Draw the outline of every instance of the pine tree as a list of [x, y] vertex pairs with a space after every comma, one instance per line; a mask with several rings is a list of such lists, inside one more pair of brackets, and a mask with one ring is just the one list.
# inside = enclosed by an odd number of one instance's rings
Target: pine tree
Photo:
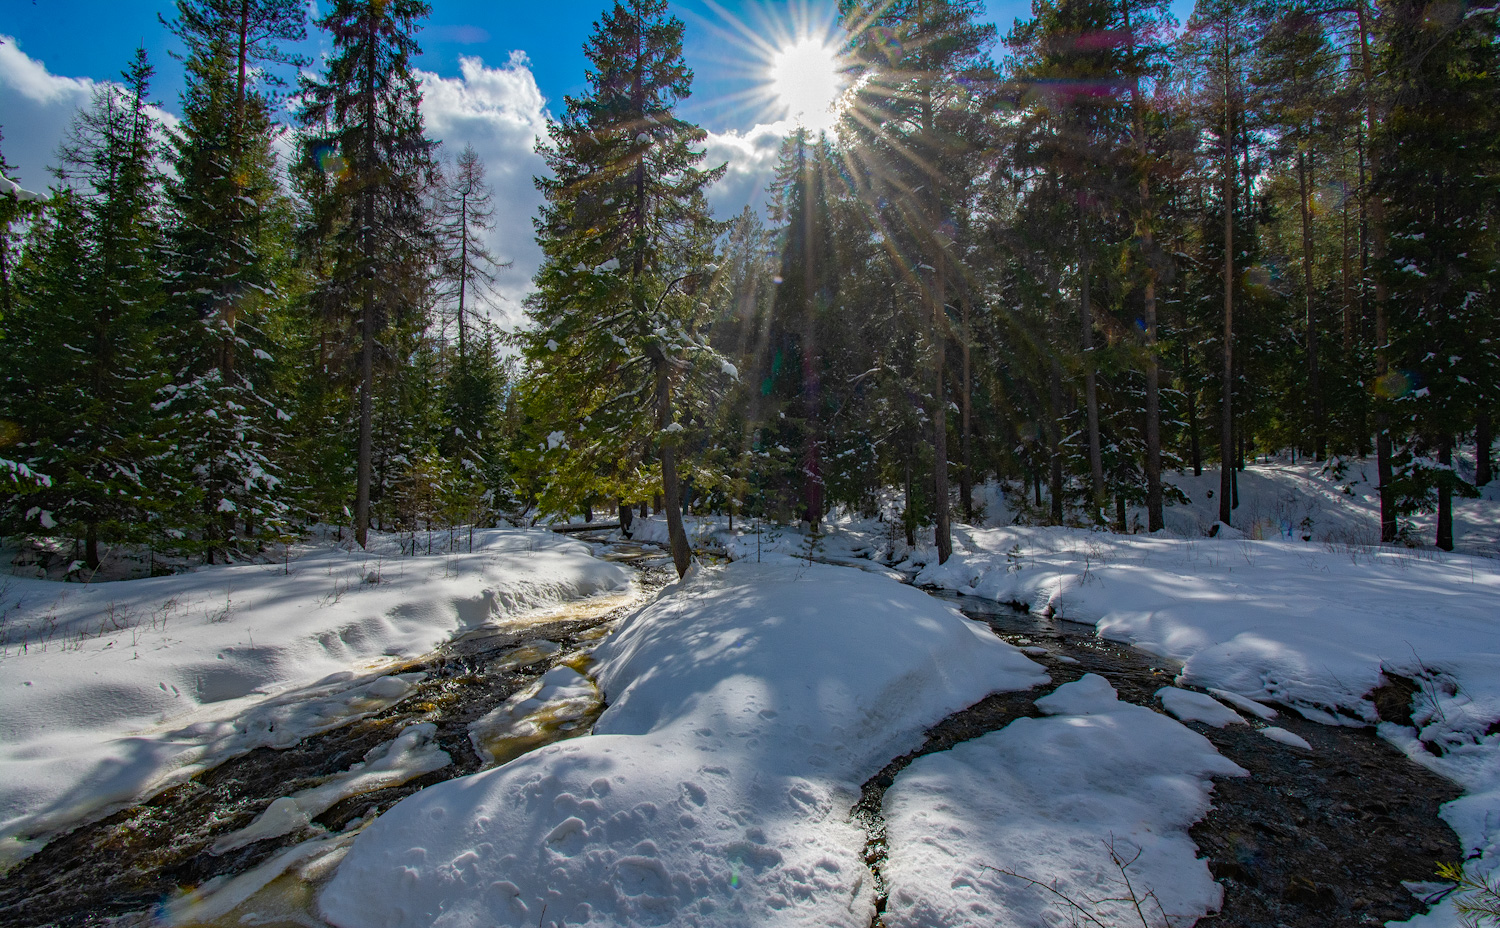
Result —
[[11, 526], [39, 524], [43, 529], [84, 539], [84, 561], [94, 570], [100, 566], [100, 542], [142, 541], [151, 536], [153, 519], [174, 495], [150, 406], [164, 380], [154, 342], [154, 326], [161, 303], [161, 229], [156, 204], [159, 198], [157, 126], [148, 111], [149, 80], [154, 72], [140, 49], [119, 84], [100, 85], [89, 108], [78, 115], [61, 150], [60, 179], [79, 183], [79, 190], [58, 192], [33, 236], [35, 256], [22, 273], [15, 315], [6, 320], [7, 379], [2, 417], [18, 423], [22, 435], [17, 447], [32, 471], [50, 476], [53, 484], [32, 494], [27, 511], [8, 513]]
[[403, 355], [396, 341], [425, 328], [435, 244], [426, 197], [434, 178], [432, 155], [434, 143], [426, 138], [419, 106], [422, 93], [410, 59], [419, 52], [414, 33], [431, 8], [420, 0], [337, 0], [317, 24], [328, 33], [333, 47], [322, 77], [303, 80], [304, 170], [327, 174], [323, 203], [314, 206], [329, 238], [327, 278], [319, 283], [313, 298], [329, 316], [354, 329], [351, 340], [358, 345], [358, 431], [354, 523], [356, 542], [365, 545], [371, 521], [377, 353], [386, 369]]
[[675, 107], [690, 94], [692, 74], [682, 60], [682, 22], [666, 14], [666, 0], [619, 0], [599, 20], [584, 50], [590, 64], [588, 92], [565, 100], [564, 114], [549, 126], [549, 142], [542, 150], [554, 176], [536, 181], [546, 200], [536, 226], [545, 255], [527, 311], [534, 324], [522, 337], [526, 359], [543, 385], [542, 411], [551, 423], [546, 450], [557, 452], [558, 484], [588, 485], [605, 475], [619, 484], [655, 450], [674, 561], [680, 574], [688, 570], [690, 555], [683, 526], [678, 456], [686, 426], [678, 418], [678, 400], [690, 394], [703, 369], [713, 372], [713, 352], [698, 329], [705, 312], [693, 292], [707, 280], [717, 226], [710, 218], [703, 192], [725, 169], [701, 169], [703, 130], [676, 117]]
[[994, 26], [977, 21], [983, 5], [976, 0], [841, 0], [840, 13], [851, 28], [857, 92], [844, 123], [889, 207], [883, 220], [898, 236], [896, 261], [916, 282], [921, 292], [929, 372], [927, 411], [932, 433], [935, 539], [940, 563], [946, 561], [952, 550], [949, 507], [948, 416], [945, 351], [951, 333], [946, 304], [952, 279], [967, 271], [953, 263], [954, 210], [967, 200], [965, 189], [978, 173], [961, 167], [981, 141], [994, 76], [987, 52], [995, 37]]
[[281, 481], [266, 450], [286, 414], [267, 393], [276, 345], [269, 339], [264, 322], [280, 296], [277, 283], [286, 247], [275, 238], [282, 229], [277, 214], [288, 211], [275, 178], [274, 135], [269, 96], [250, 80], [268, 62], [302, 63], [282, 51], [278, 43], [300, 40], [305, 34], [303, 9], [292, 0], [178, 0], [176, 21], [168, 25], [186, 46], [187, 89], [183, 97], [183, 123], [172, 140], [176, 180], [170, 187], [174, 217], [169, 233], [172, 263], [172, 332], [168, 340], [176, 364], [164, 409], [172, 416], [179, 454], [191, 463], [200, 494], [203, 544], [211, 564], [217, 551], [235, 547], [241, 529], [279, 521], [284, 515], [277, 488]]
[[1376, 190], [1386, 201], [1387, 261], [1376, 268], [1388, 283], [1393, 352], [1398, 371], [1379, 386], [1413, 439], [1407, 464], [1396, 477], [1403, 497], [1425, 508], [1433, 496], [1438, 515], [1436, 546], [1453, 549], [1452, 494], [1473, 491], [1457, 477], [1452, 456], [1457, 436], [1472, 427], [1474, 411], [1493, 403], [1500, 363], [1492, 346], [1500, 286], [1496, 268], [1500, 233], [1491, 227], [1493, 204], [1500, 190], [1495, 134], [1500, 122], [1500, 57], [1494, 11], [1472, 13], [1409, 2], [1396, 2], [1384, 10], [1386, 69], [1392, 104], [1382, 133]]
[[494, 286], [496, 269], [510, 267], [511, 262], [498, 263], [484, 241], [485, 235], [493, 226], [493, 194], [485, 179], [485, 167], [473, 145], [466, 145], [440, 189], [438, 233], [441, 252], [439, 274], [442, 299], [450, 304], [457, 331], [459, 357], [467, 355], [468, 332], [475, 305]]
[[775, 294], [767, 327], [768, 344], [757, 366], [756, 380], [762, 384], [752, 417], [760, 433], [760, 452], [791, 446], [790, 460], [785, 461], [791, 494], [800, 496], [800, 515], [816, 533], [824, 512], [824, 468], [826, 420], [831, 411], [824, 392], [826, 339], [838, 292], [838, 270], [834, 253], [831, 209], [826, 189], [833, 167], [833, 153], [825, 138], [812, 139], [806, 129], [799, 127], [784, 141], [772, 190], [776, 217], [781, 222], [781, 253]]

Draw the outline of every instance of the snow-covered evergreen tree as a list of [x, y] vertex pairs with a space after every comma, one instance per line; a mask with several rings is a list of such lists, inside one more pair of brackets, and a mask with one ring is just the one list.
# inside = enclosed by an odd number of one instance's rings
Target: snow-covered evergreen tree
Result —
[[183, 123], [173, 139], [174, 180], [170, 187], [173, 215], [169, 235], [171, 254], [171, 328], [166, 338], [172, 355], [173, 377], [160, 408], [169, 416], [178, 453], [187, 461], [200, 495], [199, 531], [210, 564], [218, 551], [237, 546], [242, 534], [281, 522], [285, 512], [278, 490], [281, 481], [268, 450], [287, 415], [270, 392], [270, 367], [279, 351], [264, 323], [279, 299], [278, 278], [285, 266], [286, 244], [278, 239], [288, 207], [276, 181], [270, 99], [252, 78], [270, 61], [296, 61], [282, 52], [278, 43], [299, 40], [305, 33], [303, 8], [292, 0], [179, 0], [173, 30], [186, 46], [187, 89], [183, 96]]
[[[336, 349], [357, 347], [358, 421], [354, 523], [356, 540], [363, 546], [370, 524], [375, 456], [375, 393], [379, 384], [391, 386], [410, 350], [399, 343], [424, 331], [431, 307], [431, 274], [436, 252], [428, 197], [435, 177], [432, 155], [435, 143], [426, 137], [420, 108], [421, 90], [411, 59], [420, 52], [414, 34], [431, 7], [420, 0], [336, 0], [317, 24], [329, 34], [333, 50], [320, 77], [304, 79], [301, 118], [306, 129], [302, 142], [305, 170], [321, 172], [326, 180], [318, 191], [324, 202], [312, 205], [319, 232], [325, 236], [323, 278], [318, 281], [312, 298], [339, 333]], [[388, 416], [386, 435], [405, 436]], [[382, 456], [393, 460], [401, 451], [382, 448]], [[354, 352], [338, 352], [347, 361]]]
[[5, 519], [11, 528], [81, 538], [85, 563], [98, 568], [101, 542], [144, 541], [163, 527], [155, 517], [183, 492], [172, 480], [151, 407], [164, 380], [155, 327], [162, 304], [160, 269], [162, 262], [158, 126], [147, 109], [151, 67], [140, 49], [119, 84], [100, 84], [88, 109], [79, 113], [62, 147], [59, 177], [76, 188], [58, 191], [33, 233], [29, 259], [19, 274], [15, 312], [5, 320], [5, 386], [0, 417], [15, 423], [20, 431], [16, 454], [31, 471], [51, 477], [51, 484], [13, 503]]
[[538, 409], [556, 427], [547, 432], [560, 487], [590, 485], [598, 478], [623, 482], [654, 453], [661, 466], [661, 487], [676, 567], [685, 573], [690, 557], [682, 524], [678, 464], [685, 424], [678, 418], [678, 400], [712, 350], [698, 330], [706, 307], [692, 292], [707, 279], [717, 225], [711, 220], [703, 191], [723, 173], [723, 168], [702, 169], [704, 130], [677, 117], [675, 107], [690, 94], [692, 74], [682, 59], [683, 22], [667, 14], [666, 0], [619, 0], [602, 16], [584, 50], [590, 64], [588, 92], [566, 99], [564, 114], [550, 126], [550, 141], [542, 150], [554, 176], [537, 179], [546, 201], [536, 227], [545, 255], [528, 308], [534, 326], [522, 335], [525, 355], [542, 386]]

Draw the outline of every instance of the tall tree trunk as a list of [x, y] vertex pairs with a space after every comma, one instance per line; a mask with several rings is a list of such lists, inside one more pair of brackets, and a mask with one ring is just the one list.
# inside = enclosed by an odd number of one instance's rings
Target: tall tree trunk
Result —
[[[934, 164], [934, 174], [928, 178], [927, 237], [930, 250], [930, 285], [926, 288], [929, 305], [929, 321], [933, 353], [932, 407], [929, 412], [933, 430], [935, 543], [940, 564], [945, 563], [952, 551], [947, 442], [947, 402], [945, 384], [945, 354], [947, 330], [946, 303], [946, 256], [941, 229], [943, 205], [941, 177]], [[932, 153], [938, 152], [934, 105], [930, 83], [923, 83], [921, 104], [923, 150]]]
[[1454, 547], [1453, 530], [1452, 497], [1454, 474], [1452, 470], [1453, 456], [1453, 436], [1449, 434], [1441, 437], [1438, 452], [1438, 461], [1445, 469], [1440, 475], [1438, 483], [1438, 504], [1436, 534], [1436, 547], [1446, 551], [1452, 551]]
[[[1388, 410], [1379, 393], [1386, 388], [1389, 366], [1387, 319], [1387, 288], [1381, 272], [1386, 253], [1386, 235], [1382, 195], [1368, 196], [1367, 206], [1370, 236], [1370, 251], [1376, 270], [1374, 278], [1376, 378], [1377, 394], [1374, 417], [1376, 433], [1377, 474], [1379, 479], [1381, 536], [1383, 542], [1394, 542], [1397, 528], [1393, 482], [1392, 443]], [[1379, 153], [1375, 131], [1378, 123], [1376, 91], [1371, 57], [1369, 13], [1365, 0], [1359, 0], [1356, 7], [1360, 32], [1361, 63], [1366, 103], [1367, 156], [1371, 165], [1379, 165]]]
[[947, 436], [947, 400], [945, 386], [945, 346], [946, 348], [943, 273], [943, 257], [939, 250], [934, 278], [933, 309], [933, 406], [930, 416], [934, 433], [934, 488], [935, 542], [940, 564], [945, 563], [952, 553]]
[[667, 518], [670, 551], [679, 577], [685, 575], [690, 564], [691, 554], [684, 530], [679, 478], [677, 471], [677, 450], [672, 436], [664, 430], [673, 422], [670, 380], [670, 363], [663, 353], [653, 359], [656, 381], [658, 434], [664, 436], [659, 452], [662, 471], [663, 507]]
[[99, 552], [98, 529], [97, 522], [91, 520], [86, 523], [85, 530], [85, 564], [93, 571], [97, 571], [101, 563]]
[[459, 285], [457, 316], [458, 343], [459, 357], [461, 363], [466, 360], [466, 287], [469, 270], [467, 255], [468, 249], [467, 207], [468, 192], [462, 194], [461, 207]]
[[1223, 95], [1224, 117], [1223, 193], [1224, 225], [1224, 314], [1222, 379], [1221, 383], [1220, 482], [1219, 521], [1231, 525], [1234, 475], [1233, 419], [1233, 293], [1234, 273], [1233, 230], [1235, 171], [1236, 166], [1233, 154], [1233, 132], [1230, 87], [1230, 46], [1229, 19], [1226, 13], [1224, 32], [1224, 56]]
[[1312, 225], [1309, 197], [1310, 181], [1305, 152], [1298, 151], [1298, 174], [1300, 193], [1301, 228], [1305, 310], [1307, 370], [1313, 444], [1315, 460], [1322, 460], [1325, 455], [1326, 430], [1320, 382], [1318, 328], [1314, 304]]
[[1493, 441], [1491, 416], [1487, 410], [1480, 410], [1476, 416], [1476, 474], [1475, 483], [1476, 487], [1483, 487], [1493, 479], [1492, 469], [1491, 448]]
[[1344, 192], [1341, 204], [1341, 296], [1343, 315], [1343, 347], [1346, 358], [1351, 354], [1354, 345], [1355, 323], [1355, 306], [1352, 281], [1351, 226], [1349, 219], [1349, 203], [1347, 178], [1348, 173], [1346, 148], [1344, 174], [1340, 182]]
[[[1138, 194], [1139, 204], [1139, 259], [1144, 270], [1143, 301], [1147, 353], [1145, 374], [1146, 436], [1145, 474], [1147, 486], [1147, 531], [1153, 533], [1164, 528], [1161, 470], [1160, 404], [1159, 396], [1160, 364], [1156, 296], [1156, 271], [1154, 249], [1154, 228], [1149, 182], [1149, 156], [1145, 134], [1140, 74], [1135, 74], [1133, 81], [1132, 106], [1132, 129], [1139, 162]], [[1135, 57], [1135, 37], [1130, 25], [1128, 4], [1123, 4], [1125, 15], [1124, 23], [1131, 60]]]
[[376, 278], [374, 246], [372, 238], [375, 219], [375, 189], [373, 177], [377, 163], [375, 136], [378, 126], [376, 114], [376, 38], [372, 22], [366, 39], [367, 49], [362, 91], [364, 114], [364, 164], [362, 168], [367, 178], [362, 195], [362, 216], [360, 236], [363, 277], [361, 314], [360, 409], [355, 517], [356, 542], [363, 548], [367, 547], [370, 523], [373, 439], [373, 375], [375, 340], [376, 303], [375, 296]]
[[961, 329], [959, 341], [961, 354], [960, 445], [961, 466], [960, 475], [960, 498], [965, 521], [970, 523], [974, 520], [972, 459], [971, 455], [972, 407], [971, 338], [970, 322], [971, 295], [966, 284], [960, 287], [961, 309]]
[[1091, 518], [1097, 523], [1102, 520], [1105, 503], [1105, 487], [1100, 443], [1097, 389], [1097, 375], [1095, 370], [1090, 285], [1090, 261], [1087, 241], [1086, 216], [1082, 194], [1078, 196], [1079, 224], [1078, 255], [1081, 276], [1080, 287], [1080, 312], [1082, 327], [1082, 344], [1085, 375], [1085, 399], [1088, 449], [1092, 492]]
[[1049, 378], [1049, 388], [1051, 403], [1051, 427], [1049, 432], [1050, 456], [1050, 475], [1049, 488], [1051, 496], [1050, 514], [1052, 524], [1060, 525], [1063, 521], [1063, 466], [1061, 446], [1062, 412], [1063, 399], [1061, 367], [1055, 356], [1051, 363]]

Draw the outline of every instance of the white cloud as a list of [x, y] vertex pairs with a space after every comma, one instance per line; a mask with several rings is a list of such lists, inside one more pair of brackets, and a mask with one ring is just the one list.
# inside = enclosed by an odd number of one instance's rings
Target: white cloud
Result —
[[[0, 34], [0, 115], [0, 124], [5, 130], [4, 159], [15, 165], [24, 186], [34, 190], [45, 190], [53, 181], [47, 170], [56, 164], [56, 152], [78, 110], [88, 105], [101, 84], [89, 78], [73, 78], [51, 74], [43, 63], [27, 56], [12, 37]], [[162, 127], [173, 128], [181, 123], [174, 114], [151, 106], [148, 111]]]
[[783, 140], [794, 126], [788, 119], [775, 122], [759, 124], [741, 133], [732, 129], [721, 133], [710, 132], [707, 137], [705, 166], [712, 167], [725, 164], [727, 168], [722, 180], [708, 191], [708, 200], [718, 219], [729, 219], [738, 214], [747, 204], [758, 209], [764, 205], [766, 188], [774, 176], [779, 150]]
[[429, 136], [443, 141], [447, 156], [455, 156], [467, 144], [472, 144], [486, 165], [488, 182], [494, 190], [495, 224], [488, 244], [498, 260], [515, 262], [512, 267], [497, 272], [497, 298], [491, 308], [496, 319], [511, 324], [521, 321], [521, 301], [531, 289], [531, 280], [542, 259], [531, 221], [543, 201], [531, 178], [546, 171], [544, 160], [535, 151], [536, 140], [546, 132], [545, 100], [534, 79], [525, 53], [516, 51], [504, 67], [488, 68], [479, 57], [460, 58], [460, 77], [447, 78], [420, 71], [424, 94], [422, 109]]
[[5, 129], [4, 158], [15, 166], [24, 186], [37, 191], [46, 188], [49, 178], [46, 170], [53, 162], [53, 156], [77, 109], [90, 101], [95, 85], [91, 79], [62, 77], [49, 73], [44, 65], [26, 55], [12, 36], [0, 35], [0, 115], [0, 124]]

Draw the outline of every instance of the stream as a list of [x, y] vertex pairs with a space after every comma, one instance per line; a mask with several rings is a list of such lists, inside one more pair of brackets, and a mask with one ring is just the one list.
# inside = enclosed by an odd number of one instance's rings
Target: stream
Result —
[[[1458, 786], [1413, 762], [1369, 728], [1327, 726], [1301, 718], [1293, 709], [1279, 707], [1273, 724], [1303, 737], [1312, 747], [1311, 753], [1273, 740], [1259, 733], [1265, 722], [1214, 728], [1198, 722], [1182, 723], [1205, 736], [1221, 754], [1248, 770], [1251, 776], [1215, 779], [1211, 811], [1189, 831], [1212, 874], [1225, 887], [1223, 910], [1198, 920], [1199, 928], [1333, 928], [1337, 926], [1375, 926], [1412, 917], [1427, 907], [1404, 883], [1433, 883], [1438, 864], [1463, 857], [1457, 837], [1439, 817], [1439, 807], [1462, 794]], [[1034, 700], [1090, 672], [1105, 677], [1124, 701], [1162, 712], [1156, 691], [1173, 684], [1181, 665], [1096, 636], [1092, 625], [1046, 618], [988, 600], [928, 590], [1045, 665], [1052, 682], [1025, 692], [994, 694], [933, 726], [921, 748], [896, 759], [865, 783], [853, 813], [869, 837], [864, 858], [876, 876], [877, 910], [871, 928], [883, 927], [885, 839], [882, 798], [898, 773], [917, 758], [1000, 729], [1019, 717], [1040, 715]], [[1411, 681], [1396, 680], [1374, 695], [1383, 720], [1410, 723]]]
[[[314, 898], [355, 836], [385, 809], [426, 786], [498, 765], [546, 744], [587, 733], [604, 707], [601, 698], [520, 702], [563, 667], [587, 673], [592, 647], [674, 575], [668, 559], [655, 549], [595, 540], [599, 556], [632, 564], [640, 573], [634, 592], [573, 603], [523, 624], [479, 627], [390, 672], [425, 674], [414, 692], [386, 710], [279, 750], [263, 748], [230, 760], [144, 802], [66, 833], [0, 879], [0, 925], [140, 926], [163, 924], [324, 926], [315, 914]], [[1462, 856], [1456, 837], [1438, 817], [1439, 805], [1460, 795], [1457, 786], [1414, 764], [1367, 728], [1324, 726], [1283, 709], [1274, 723], [1311, 743], [1311, 753], [1259, 735], [1260, 721], [1218, 729], [1186, 722], [1252, 776], [1215, 780], [1212, 809], [1190, 835], [1225, 889], [1223, 910], [1197, 924], [1255, 928], [1377, 925], [1410, 917], [1424, 906], [1402, 882], [1431, 882], [1438, 863]], [[897, 775], [916, 758], [998, 730], [1019, 717], [1039, 715], [1034, 700], [1088, 672], [1105, 676], [1123, 701], [1162, 711], [1154, 693], [1175, 680], [1178, 665], [1095, 636], [1092, 626], [1044, 618], [985, 600], [933, 592], [1046, 666], [1052, 682], [1027, 692], [994, 694], [934, 725], [921, 748], [894, 760], [867, 782], [851, 814], [868, 834], [865, 858], [876, 878], [878, 897], [872, 928], [883, 927], [885, 840], [882, 797]], [[1411, 691], [1397, 680], [1375, 700], [1386, 720], [1409, 720]], [[302, 817], [275, 824], [291, 799]], [[414, 762], [393, 762], [404, 738]]]
[[[552, 669], [567, 666], [586, 673], [591, 649], [676, 573], [658, 550], [618, 544], [596, 547], [600, 557], [633, 565], [638, 571], [634, 591], [576, 601], [523, 622], [479, 626], [420, 658], [390, 668], [389, 674], [425, 674], [413, 691], [387, 710], [305, 739], [287, 749], [260, 748], [227, 761], [145, 801], [61, 835], [0, 879], [0, 924], [8, 926], [140, 926], [166, 924], [321, 926], [312, 904], [317, 890], [360, 830], [401, 799], [428, 786], [500, 764], [549, 743], [588, 733], [604, 706], [597, 693], [511, 719], [503, 713], [472, 740], [469, 727], [533, 687]], [[283, 796], [315, 796], [324, 793], [306, 822], [261, 840], [225, 840], [237, 834], [254, 838], [252, 826]], [[408, 753], [418, 763], [388, 764], [398, 732], [425, 734]]]

